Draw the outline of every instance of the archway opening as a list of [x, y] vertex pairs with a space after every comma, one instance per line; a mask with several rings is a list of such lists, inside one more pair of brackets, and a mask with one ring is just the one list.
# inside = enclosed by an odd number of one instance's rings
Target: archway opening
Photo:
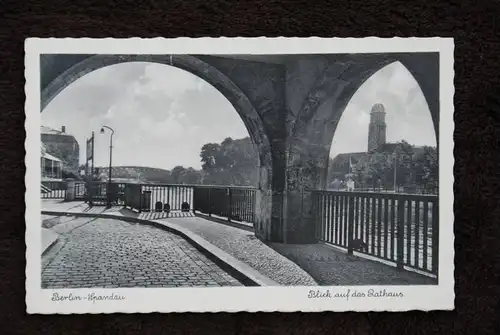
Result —
[[427, 192], [431, 189], [437, 189], [438, 170], [437, 143], [434, 125], [426, 99], [417, 81], [402, 63], [394, 62], [382, 68], [369, 77], [353, 94], [342, 113], [334, 133], [330, 150], [327, 177], [327, 188], [337, 190], [351, 189], [353, 184], [355, 190], [397, 190], [401, 188], [408, 192]]
[[230, 101], [217, 89], [199, 77], [176, 67], [158, 63], [133, 61], [119, 64], [109, 65], [84, 74], [53, 97], [42, 113], [42, 125], [47, 127], [44, 132], [61, 132], [63, 126], [66, 134], [74, 136], [81, 149], [77, 159], [79, 167], [85, 163], [85, 141], [95, 130], [95, 166], [102, 167], [101, 172], [105, 176], [109, 153], [109, 137], [98, 134], [102, 125], [108, 125], [115, 129], [113, 150], [114, 179], [134, 179], [146, 182], [182, 183], [195, 184], [204, 183], [224, 185], [257, 186], [259, 155], [253, 144], [246, 126]]

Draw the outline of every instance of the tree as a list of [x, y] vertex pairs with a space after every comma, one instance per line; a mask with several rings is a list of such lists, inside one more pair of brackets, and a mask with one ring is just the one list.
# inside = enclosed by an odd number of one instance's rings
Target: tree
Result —
[[413, 171], [414, 167], [413, 165], [414, 147], [407, 142], [403, 140], [396, 146], [394, 153], [396, 161], [396, 183], [398, 186], [402, 185], [409, 186], [414, 184], [414, 178]]
[[186, 169], [185, 169], [182, 174], [182, 183], [191, 184], [200, 184], [201, 182], [201, 171], [195, 170], [194, 168], [190, 167]]
[[257, 175], [258, 171], [257, 167], [258, 157], [250, 138], [246, 138], [234, 140], [230, 138], [224, 139], [220, 144], [212, 143], [208, 143], [203, 146], [200, 155], [202, 163], [203, 175], [203, 181], [205, 184], [234, 185], [255, 185], [257, 181]]
[[425, 188], [435, 188], [438, 186], [439, 164], [438, 158], [437, 149], [433, 147], [425, 146], [422, 152], [415, 156], [414, 162], [415, 164], [415, 178], [416, 184], [420, 185]]
[[202, 169], [205, 171], [209, 171], [216, 168], [217, 164], [217, 160], [220, 148], [220, 145], [215, 143], [208, 143], [202, 146], [200, 155], [202, 163]]
[[385, 185], [390, 171], [390, 167], [388, 163], [388, 157], [383, 153], [374, 152], [376, 153], [370, 154], [368, 162], [368, 166], [366, 178], [369, 185], [371, 185], [373, 189], [381, 187]]
[[171, 178], [173, 183], [175, 184], [179, 184], [183, 183], [183, 179], [185, 175], [185, 168], [182, 166], [175, 166], [170, 173]]
[[368, 166], [367, 161], [367, 156], [363, 156], [365, 157], [359, 157], [354, 165], [350, 174], [355, 183], [355, 187], [358, 188], [364, 188], [366, 183], [366, 178]]

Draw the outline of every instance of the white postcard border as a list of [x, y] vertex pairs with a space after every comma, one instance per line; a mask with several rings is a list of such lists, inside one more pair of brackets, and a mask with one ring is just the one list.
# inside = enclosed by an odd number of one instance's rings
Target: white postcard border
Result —
[[[55, 38], [45, 39], [31, 38], [26, 40], [25, 51], [26, 103], [25, 107], [26, 193], [26, 298], [27, 312], [45, 314], [98, 313], [199, 312], [278, 311], [285, 312], [301, 311], [306, 312], [335, 311], [369, 311], [450, 310], [454, 308], [454, 240], [453, 185], [454, 145], [453, 141], [454, 45], [452, 38], [393, 38], [383, 39], [374, 37], [362, 38], [260, 38], [229, 38], [125, 39]], [[439, 286], [369, 286], [273, 287], [171, 288], [83, 289], [41, 289], [41, 237], [40, 220], [41, 204], [39, 190], [41, 178], [39, 164], [40, 136], [40, 78], [39, 74], [40, 54], [49, 53], [126, 54], [238, 54], [337, 53], [385, 53], [389, 52], [440, 52], [440, 126], [439, 187], [440, 193]], [[357, 290], [367, 293], [369, 289], [403, 293], [403, 298], [353, 298], [352, 293]], [[329, 290], [333, 294], [350, 292], [350, 298], [312, 299], [308, 297], [309, 291], [317, 289], [324, 291]], [[82, 300], [53, 301], [53, 293], [70, 296]], [[94, 297], [111, 295], [115, 298], [111, 300], [96, 301]]]

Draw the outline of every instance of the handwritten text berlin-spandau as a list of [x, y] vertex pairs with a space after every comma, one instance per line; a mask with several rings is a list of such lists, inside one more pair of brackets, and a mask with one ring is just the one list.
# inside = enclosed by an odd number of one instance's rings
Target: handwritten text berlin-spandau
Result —
[[333, 292], [329, 289], [324, 290], [309, 290], [308, 297], [312, 299], [321, 298], [341, 298], [345, 299], [354, 298], [362, 298], [367, 297], [372, 298], [403, 298], [403, 292], [390, 292], [385, 289], [377, 290], [373, 289], [369, 289], [365, 291], [361, 291], [348, 289], [344, 291]]
[[121, 300], [125, 300], [125, 296], [121, 296], [113, 293], [108, 295], [98, 295], [94, 293], [90, 293], [87, 295], [77, 295], [70, 293], [66, 295], [62, 295], [57, 293], [53, 293], [51, 300], [57, 302], [80, 301], [89, 301], [94, 303], [97, 301], [102, 301]]

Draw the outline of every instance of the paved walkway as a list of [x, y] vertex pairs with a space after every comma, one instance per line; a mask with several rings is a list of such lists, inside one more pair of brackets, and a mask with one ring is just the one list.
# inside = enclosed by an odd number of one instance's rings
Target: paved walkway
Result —
[[[277, 283], [286, 286], [308, 286], [317, 285], [316, 281], [305, 271], [292, 261], [278, 253], [261, 241], [255, 238], [254, 234], [248, 231], [196, 217], [184, 217], [180, 218], [157, 219], [156, 221], [172, 223], [188, 230], [194, 233], [231, 256], [248, 265], [263, 275], [273, 280]], [[83, 203], [66, 203], [58, 201], [43, 201], [43, 210], [78, 212], [88, 212], [87, 206]], [[108, 209], [104, 207], [95, 207], [91, 209], [97, 213], [104, 213], [119, 216], [132, 216], [141, 218], [137, 214], [119, 207]]]
[[298, 245], [270, 244], [274, 249], [283, 255], [292, 260], [311, 275], [321, 285], [337, 285], [341, 286], [356, 285], [432, 285], [437, 283], [434, 279], [412, 272], [404, 270], [400, 270], [395, 267], [354, 255], [349, 255], [345, 252], [324, 244]]
[[[196, 217], [187, 217], [183, 218], [160, 218], [155, 221], [172, 223], [191, 231], [235, 258], [249, 265], [256, 270], [280, 284], [288, 286], [327, 285], [423, 285], [436, 284], [434, 279], [412, 272], [397, 269], [383, 263], [356, 256], [350, 255], [333, 247], [322, 244], [302, 245], [266, 244], [256, 238], [252, 232]], [[138, 216], [128, 211], [124, 211], [121, 207], [107, 210], [101, 207], [99, 211], [119, 216]], [[86, 206], [81, 204], [70, 211], [83, 211]], [[54, 204], [51, 209], [61, 211], [66, 210]], [[51, 206], [43, 206], [45, 211]]]
[[64, 217], [62, 221], [52, 226], [51, 230], [60, 234], [59, 241], [42, 256], [42, 288], [83, 288], [142, 287], [223, 286], [242, 286], [239, 282], [217, 266], [181, 237], [163, 230], [149, 226], [133, 224], [118, 220]]
[[280, 254], [255, 237], [253, 233], [248, 231], [218, 223], [195, 217], [196, 218], [176, 218], [160, 220], [170, 222], [187, 229], [200, 236], [207, 241], [239, 260], [249, 265], [259, 272], [280, 284], [286, 286], [308, 286], [317, 285], [316, 281], [305, 271], [296, 264]]

